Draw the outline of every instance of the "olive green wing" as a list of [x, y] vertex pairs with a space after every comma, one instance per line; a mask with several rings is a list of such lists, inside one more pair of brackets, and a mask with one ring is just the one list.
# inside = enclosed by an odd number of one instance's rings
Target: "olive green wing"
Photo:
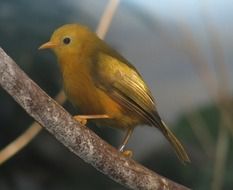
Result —
[[107, 92], [109, 96], [110, 96], [116, 101], [120, 104], [133, 112], [137, 113], [139, 115], [144, 119], [146, 123], [159, 127], [161, 123], [161, 120], [157, 113], [154, 100], [152, 96], [150, 91], [140, 75], [133, 66], [128, 63], [123, 62], [119, 59], [109, 55], [105, 53], [99, 53], [96, 59], [93, 71], [93, 75], [95, 83], [98, 87]]
[[178, 157], [183, 163], [190, 162], [190, 160], [183, 146], [182, 145], [172, 132], [160, 118], [156, 110], [155, 103], [150, 91], [140, 75], [133, 66], [128, 63], [122, 62], [122, 59], [119, 59], [104, 53], [99, 53], [96, 59], [93, 71], [94, 80], [97, 86], [103, 90], [116, 101], [123, 106], [142, 117], [146, 123], [154, 126], [160, 129], [161, 131], [168, 140], [174, 149]]

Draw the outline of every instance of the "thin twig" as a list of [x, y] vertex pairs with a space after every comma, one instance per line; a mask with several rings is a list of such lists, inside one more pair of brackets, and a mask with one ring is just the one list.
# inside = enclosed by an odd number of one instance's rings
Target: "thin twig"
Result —
[[38, 134], [41, 129], [41, 127], [38, 123], [34, 122], [33, 125], [28, 128], [24, 133], [9, 144], [3, 149], [1, 150], [0, 155], [0, 165], [13, 156], [17, 152], [21, 149], [27, 144]]
[[[204, 56], [200, 51], [192, 37], [190, 32], [184, 31], [187, 35], [189, 32], [189, 40], [191, 37], [191, 47], [195, 47], [195, 49], [191, 50], [190, 53], [195, 61], [194, 62], [200, 77], [205, 85], [207, 91], [214, 102], [219, 111], [220, 115], [220, 121], [218, 138], [217, 143], [217, 148], [215, 154], [215, 161], [213, 171], [213, 177], [212, 188], [216, 189], [222, 189], [224, 171], [225, 169], [225, 163], [228, 151], [227, 152], [228, 144], [229, 139], [225, 139], [225, 143], [222, 143], [223, 137], [229, 138], [224, 128], [231, 129], [228, 131], [232, 131], [232, 121], [230, 113], [226, 112], [223, 103], [228, 100], [229, 101], [227, 88], [228, 80], [227, 82], [228, 77], [223, 75], [227, 75], [227, 72], [223, 74], [225, 70], [224, 65], [224, 56], [219, 44], [218, 40], [219, 38], [214, 30], [215, 30], [209, 23], [207, 29], [208, 36], [210, 36], [210, 44], [213, 49], [215, 57], [213, 58], [216, 68], [221, 68], [217, 72], [218, 80], [220, 81], [220, 85], [224, 83], [224, 87], [221, 85], [218, 86], [214, 79], [214, 77], [210, 69]], [[226, 155], [219, 155], [220, 153]], [[204, 23], [208, 23], [207, 21]], [[217, 90], [217, 86], [219, 87]], [[197, 54], [198, 56], [194, 55]], [[218, 65], [221, 64], [221, 66]]]
[[[207, 92], [211, 97], [216, 96], [215, 89], [215, 85], [212, 74], [211, 74], [207, 65], [207, 61], [205, 58], [204, 54], [200, 50], [200, 48], [195, 40], [191, 30], [185, 23], [186, 22], [182, 21], [179, 27], [181, 30], [184, 38], [183, 43], [180, 48], [181, 49], [191, 58], [192, 62], [196, 69], [200, 79], [201, 79], [204, 85], [207, 90]], [[193, 120], [194, 119], [189, 117], [187, 118], [188, 120], [191, 128], [203, 149], [206, 150], [209, 146], [214, 147], [213, 141], [211, 139], [211, 135], [209, 131], [205, 129], [205, 135], [210, 138], [206, 138], [203, 134], [201, 136], [201, 126], [197, 126], [197, 124], [192, 124]], [[179, 47], [177, 45], [172, 38], [167, 35], [165, 30], [160, 33], [167, 36], [163, 39], [167, 39], [170, 45], [174, 46], [175, 48]], [[198, 123], [203, 124], [202, 120], [199, 114], [195, 114], [195, 122], [200, 122]]]
[[[197, 70], [199, 72], [197, 72], [204, 85], [207, 90], [207, 92], [211, 97], [216, 95], [214, 85], [215, 87], [215, 85], [212, 74], [209, 71], [209, 69], [207, 65], [207, 61], [205, 58], [204, 54], [200, 50], [200, 48], [195, 39], [190, 28], [186, 25], [184, 20], [181, 20], [181, 24], [179, 26], [183, 35], [182, 35], [184, 39], [180, 46], [175, 42], [173, 37], [172, 36], [168, 34], [167, 30], [166, 30], [161, 27], [162, 28], [160, 32], [160, 33], [163, 37], [163, 40], [169, 44], [171, 46], [175, 48], [178, 48], [186, 53], [191, 59], [193, 64]], [[194, 135], [195, 135], [203, 149], [206, 150], [210, 147], [214, 147], [213, 141], [211, 139], [211, 134], [208, 130], [202, 129], [204, 123], [201, 118], [200, 114], [195, 114], [195, 123], [199, 123], [195, 124], [191, 123], [193, 122], [194, 118], [190, 117], [187, 117], [189, 123]], [[182, 14], [179, 18], [185, 18]], [[207, 154], [212, 153], [209, 150]], [[179, 11], [178, 14], [182, 12], [183, 11]], [[205, 135], [201, 133], [204, 131]], [[204, 136], [207, 135], [207, 138]], [[214, 148], [209, 149], [210, 150]]]
[[125, 157], [114, 148], [101, 139], [92, 131], [85, 126], [83, 126], [72, 118], [72, 116], [67, 112], [55, 101], [51, 98], [30, 79], [17, 65], [1, 48], [0, 51], [0, 85], [14, 98], [16, 102], [20, 104], [25, 111], [46, 129], [71, 151], [85, 161], [115, 181], [131, 189], [155, 190], [164, 189], [172, 189], [183, 190], [189, 189], [159, 175], [137, 163], [131, 159]]
[[210, 189], [214, 190], [218, 190], [222, 189], [224, 176], [225, 172], [226, 163], [228, 152], [230, 140], [229, 142], [229, 135], [227, 130], [225, 127], [221, 127], [219, 131], [216, 150], [214, 167], [213, 172], [212, 188]]
[[209, 159], [211, 159], [213, 154], [215, 150], [214, 151], [214, 146], [215, 144], [213, 138], [210, 134], [207, 128], [206, 129], [206, 124], [204, 120], [200, 114], [196, 112], [187, 115], [187, 118], [192, 130], [196, 137], [199, 142], [202, 146]]
[[102, 39], [104, 38], [108, 30], [112, 20], [114, 14], [117, 8], [119, 3], [120, 3], [120, 0], [110, 0], [102, 16], [96, 31], [97, 35]]
[[[7, 161], [9, 159], [22, 149], [33, 139], [38, 135], [42, 128], [35, 122], [33, 122], [28, 128], [26, 131], [5, 147], [1, 150], [0, 151], [0, 165]], [[107, 32], [110, 25], [112, 19], [117, 8], [118, 3], [119, 5], [120, 0], [110, 0], [105, 9], [102, 16], [98, 26], [96, 32], [99, 37], [103, 39], [105, 36]], [[56, 97], [55, 98], [56, 101], [60, 104], [64, 104], [66, 100], [66, 98], [63, 91], [60, 91]]]
[[[28, 127], [29, 128], [25, 131], [13, 141], [5, 147], [0, 151], [0, 166], [12, 157], [18, 152], [22, 149], [36, 137], [42, 129], [42, 128], [37, 122], [34, 122]], [[61, 91], [55, 98], [56, 101], [62, 104], [64, 103], [66, 99], [63, 91]]]
[[228, 155], [229, 141], [230, 135], [229, 137], [228, 132], [232, 132], [232, 127], [233, 121], [230, 113], [227, 112], [225, 106], [228, 101], [229, 103], [229, 77], [226, 66], [225, 62], [225, 58], [223, 49], [221, 45], [219, 34], [216, 27], [215, 28], [213, 24], [206, 13], [208, 9], [203, 9], [204, 20], [206, 27], [206, 31], [209, 37], [209, 41], [213, 51], [213, 62], [216, 69], [218, 80], [218, 97], [216, 97], [220, 115], [221, 120], [220, 121], [217, 143], [217, 146], [215, 154], [215, 161], [213, 171], [212, 190], [218, 190], [222, 189], [225, 172], [226, 162]]
[[[219, 111], [220, 117], [220, 121], [216, 152], [215, 153], [215, 161], [213, 169], [213, 174], [212, 189], [219, 190], [217, 189], [222, 189], [222, 186], [224, 178], [224, 173], [229, 144], [229, 136], [226, 129], [230, 129], [227, 131], [233, 133], [232, 122], [233, 124], [231, 113], [227, 111], [226, 105], [229, 100], [229, 75], [226, 68], [225, 59], [223, 49], [221, 45], [219, 34], [210, 19], [207, 13], [207, 7], [208, 3], [205, 1], [202, 7], [202, 14], [206, 31], [206, 33], [209, 38], [209, 42], [213, 52], [213, 62], [215, 66], [217, 73], [217, 79], [219, 80], [214, 80], [214, 77], [209, 68], [206, 60], [203, 54], [197, 58], [199, 58], [195, 65], [198, 71], [199, 75], [202, 80], [206, 85], [208, 92], [215, 103]], [[191, 51], [191, 54], [195, 54], [197, 51]], [[197, 56], [193, 56], [195, 61], [196, 57]], [[197, 48], [194, 50], [198, 50]]]

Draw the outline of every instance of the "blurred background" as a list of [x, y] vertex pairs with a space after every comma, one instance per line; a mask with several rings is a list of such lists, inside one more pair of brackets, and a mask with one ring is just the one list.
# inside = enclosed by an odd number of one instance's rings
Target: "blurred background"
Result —
[[[120, 2], [112, 21], [105, 39], [109, 44], [120, 52], [132, 63], [136, 66], [147, 82], [156, 98], [160, 115], [183, 143], [190, 155], [192, 163], [185, 166], [180, 163], [166, 140], [155, 128], [145, 127], [137, 127], [127, 147], [134, 150], [134, 159], [163, 176], [194, 189], [204, 190], [209, 189], [217, 190], [224, 189], [233, 189], [233, 147], [232, 143], [233, 127], [233, 99], [232, 95], [233, 85], [233, 38], [232, 34], [233, 26], [233, 1], [221, 0], [204, 1], [200, 0], [151, 0], [147, 1], [139, 0], [125, 0]], [[55, 28], [67, 23], [80, 23], [89, 26], [92, 30], [96, 29], [108, 2], [107, 0], [59, 0], [55, 1], [39, 0], [20, 0], [16, 1], [0, 0], [0, 45], [35, 82], [51, 96], [55, 97], [62, 87], [62, 83], [54, 54], [48, 51], [37, 51], [38, 46], [48, 40]], [[112, 181], [75, 156], [43, 129], [24, 149], [0, 166], [0, 190], [7, 190], [64, 190], [83, 189], [120, 190], [125, 188]], [[27, 129], [33, 121], [13, 100], [4, 90], [0, 88], [0, 150], [4, 148]], [[112, 145], [117, 146], [121, 142], [123, 133], [114, 129], [91, 127], [96, 133]], [[67, 102], [63, 106], [74, 115], [75, 109]]]

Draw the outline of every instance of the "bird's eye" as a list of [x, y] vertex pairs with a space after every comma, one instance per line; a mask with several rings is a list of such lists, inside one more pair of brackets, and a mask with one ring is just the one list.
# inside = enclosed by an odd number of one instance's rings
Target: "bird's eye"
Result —
[[70, 44], [71, 40], [69, 37], [66, 37], [63, 39], [63, 43], [67, 45]]

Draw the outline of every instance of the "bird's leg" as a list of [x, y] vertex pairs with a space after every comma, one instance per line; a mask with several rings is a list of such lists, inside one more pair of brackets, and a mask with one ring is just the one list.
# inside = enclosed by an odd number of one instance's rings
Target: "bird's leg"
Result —
[[129, 139], [131, 136], [133, 132], [133, 128], [129, 128], [127, 131], [127, 132], [123, 140], [123, 141], [118, 150], [121, 152], [122, 152], [123, 155], [127, 157], [132, 157], [133, 153], [131, 150], [125, 150], [124, 152], [124, 149], [129, 140]]
[[86, 124], [88, 119], [101, 119], [110, 118], [109, 116], [105, 114], [100, 114], [102, 115], [77, 115], [73, 116], [74, 119], [78, 121], [81, 125], [85, 125]]

